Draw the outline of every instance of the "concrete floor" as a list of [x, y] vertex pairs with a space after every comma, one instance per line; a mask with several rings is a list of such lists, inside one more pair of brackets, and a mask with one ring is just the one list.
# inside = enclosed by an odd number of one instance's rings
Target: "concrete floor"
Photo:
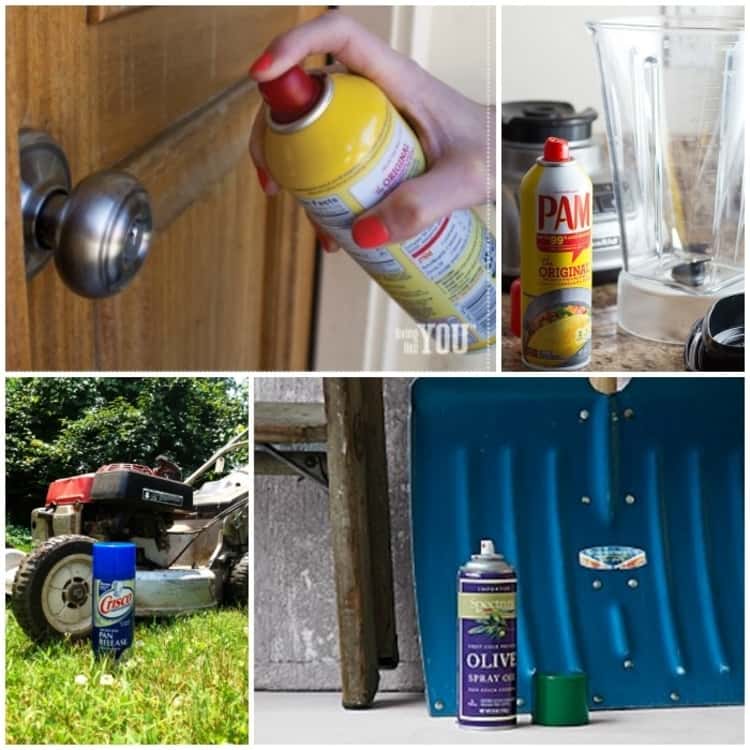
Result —
[[256, 744], [421, 744], [604, 744], [627, 743], [742, 744], [744, 735], [744, 707], [688, 708], [592, 712], [590, 724], [582, 727], [554, 728], [531, 725], [528, 713], [520, 716], [518, 730], [483, 732], [458, 729], [452, 719], [437, 719], [428, 717], [423, 695], [414, 693], [381, 693], [374, 708], [363, 711], [346, 711], [341, 708], [339, 693], [256, 692], [254, 710]]

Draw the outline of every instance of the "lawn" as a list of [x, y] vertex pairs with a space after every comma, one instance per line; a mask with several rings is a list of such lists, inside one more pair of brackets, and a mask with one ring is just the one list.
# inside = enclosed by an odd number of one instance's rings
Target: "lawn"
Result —
[[6, 520], [6, 527], [5, 531], [6, 547], [11, 547], [19, 550], [23, 552], [30, 552], [32, 548], [32, 539], [30, 529], [26, 527], [11, 524]]
[[248, 744], [248, 623], [247, 610], [219, 609], [187, 617], [155, 621], [137, 620], [133, 656], [120, 664], [94, 658], [89, 641], [77, 644], [60, 641], [40, 647], [30, 642], [9, 612], [6, 621], [6, 741], [10, 744], [220, 744]]

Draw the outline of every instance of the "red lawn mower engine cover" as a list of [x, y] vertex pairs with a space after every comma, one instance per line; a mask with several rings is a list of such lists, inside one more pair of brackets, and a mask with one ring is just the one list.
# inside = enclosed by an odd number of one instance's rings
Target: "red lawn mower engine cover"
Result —
[[111, 464], [101, 467], [97, 472], [56, 480], [50, 484], [46, 499], [46, 505], [61, 505], [77, 503], [108, 503], [125, 504], [158, 511], [173, 509], [187, 511], [193, 511], [193, 488], [181, 482], [159, 476], [150, 468], [135, 464]]

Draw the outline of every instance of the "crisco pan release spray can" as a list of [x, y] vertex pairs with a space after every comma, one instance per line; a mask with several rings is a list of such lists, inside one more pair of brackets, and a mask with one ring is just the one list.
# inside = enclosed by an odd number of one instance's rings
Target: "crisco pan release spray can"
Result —
[[93, 547], [93, 626], [92, 635], [94, 652], [98, 655], [111, 655], [117, 658], [132, 645], [134, 626], [136, 561], [136, 546], [131, 543], [104, 543], [96, 542]]
[[379, 202], [400, 183], [425, 171], [425, 158], [417, 137], [380, 89], [363, 77], [347, 74], [308, 73], [296, 66], [279, 78], [259, 85], [266, 104], [265, 157], [272, 176], [279, 185], [292, 193], [314, 219], [417, 323], [430, 324], [433, 334], [438, 334], [440, 323], [463, 333], [457, 348], [479, 349], [494, 343], [496, 310], [495, 273], [495, 239], [473, 210], [457, 210], [405, 242], [388, 244], [374, 249], [362, 249], [353, 241], [351, 227], [356, 217]]
[[502, 556], [496, 553], [493, 540], [482, 540], [480, 551], [458, 569], [458, 654], [457, 719], [460, 726], [484, 729], [508, 728], [516, 726], [516, 573]]
[[522, 342], [522, 354], [525, 365], [535, 369], [577, 369], [589, 364], [591, 353], [592, 246], [592, 183], [570, 155], [567, 141], [551, 137], [546, 140], [543, 154], [523, 178], [520, 191], [521, 238]]

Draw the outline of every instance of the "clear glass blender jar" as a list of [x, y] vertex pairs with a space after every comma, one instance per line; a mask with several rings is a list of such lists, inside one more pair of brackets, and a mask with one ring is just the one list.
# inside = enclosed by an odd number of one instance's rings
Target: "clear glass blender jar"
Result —
[[743, 290], [744, 252], [744, 22], [723, 18], [657, 16], [587, 23], [593, 36], [603, 95], [610, 157], [622, 236], [623, 269], [618, 282], [618, 322], [622, 328], [641, 337], [683, 344], [692, 323], [719, 297]]

